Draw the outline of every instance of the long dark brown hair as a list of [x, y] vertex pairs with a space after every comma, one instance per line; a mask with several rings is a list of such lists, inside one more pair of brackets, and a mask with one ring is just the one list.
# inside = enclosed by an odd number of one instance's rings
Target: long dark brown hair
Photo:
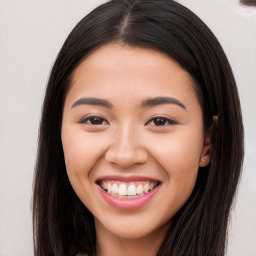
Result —
[[[230, 211], [239, 180], [243, 158], [243, 129], [240, 105], [236, 84], [228, 61], [218, 41], [210, 30], [198, 17], [185, 7], [171, 0], [113, 0], [98, 7], [79, 22], [69, 35], [59, 53], [52, 69], [49, 80], [43, 105], [39, 136], [39, 142], [37, 160], [35, 168], [33, 204], [34, 250], [35, 256], [53, 256], [75, 255], [78, 250], [85, 250], [90, 256], [96, 254], [96, 237], [93, 216], [81, 202], [73, 190], [67, 177], [61, 139], [61, 129], [63, 102], [74, 71], [81, 62], [91, 53], [103, 45], [113, 42], [119, 42], [131, 46], [153, 49], [167, 54], [178, 62], [183, 68], [189, 72], [194, 81], [194, 87], [203, 110], [205, 130], [212, 133], [212, 155], [209, 167], [199, 168], [197, 181], [192, 194], [186, 203], [175, 216], [170, 229], [158, 252], [157, 256], [221, 256], [225, 255], [227, 228]], [[213, 116], [218, 116], [217, 121], [213, 121]]]

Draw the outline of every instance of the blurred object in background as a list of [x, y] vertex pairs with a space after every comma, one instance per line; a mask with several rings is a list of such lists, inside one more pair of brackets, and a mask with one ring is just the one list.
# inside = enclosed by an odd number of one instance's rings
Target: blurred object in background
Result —
[[240, 0], [241, 3], [248, 6], [256, 6], [256, 0]]

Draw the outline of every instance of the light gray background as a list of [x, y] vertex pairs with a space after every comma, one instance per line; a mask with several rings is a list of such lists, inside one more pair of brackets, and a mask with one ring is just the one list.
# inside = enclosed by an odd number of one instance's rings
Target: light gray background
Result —
[[[92, 9], [105, 1], [101, 0], [0, 0], [0, 256], [33, 256], [31, 213], [30, 206], [34, 165], [37, 145], [37, 133], [42, 100], [49, 72], [56, 55], [69, 32], [80, 19]], [[238, 0], [179, 0], [182, 4], [186, 5], [202, 18], [213, 31], [220, 41], [231, 63], [238, 84], [243, 112], [245, 131], [246, 135], [245, 140], [246, 151], [244, 169], [236, 205], [233, 210], [229, 233], [228, 256], [251, 256], [256, 255], [256, 176], [255, 172], [256, 162], [256, 58], [256, 8], [244, 8], [238, 4]]]

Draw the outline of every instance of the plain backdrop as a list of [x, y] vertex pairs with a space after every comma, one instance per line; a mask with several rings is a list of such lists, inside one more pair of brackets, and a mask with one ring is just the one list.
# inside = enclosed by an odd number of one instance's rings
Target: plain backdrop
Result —
[[[37, 147], [37, 134], [41, 108], [45, 87], [52, 65], [59, 50], [68, 34], [78, 21], [94, 8], [105, 1], [101, 0], [0, 0], [0, 256], [33, 256], [32, 233], [31, 200], [33, 172]], [[233, 69], [240, 93], [245, 129], [245, 158], [243, 174], [229, 228], [228, 256], [256, 256], [256, 176], [255, 172], [256, 162], [256, 58], [256, 9], [241, 6], [237, 0], [178, 0], [195, 12], [213, 31], [221, 43], [227, 55]]]

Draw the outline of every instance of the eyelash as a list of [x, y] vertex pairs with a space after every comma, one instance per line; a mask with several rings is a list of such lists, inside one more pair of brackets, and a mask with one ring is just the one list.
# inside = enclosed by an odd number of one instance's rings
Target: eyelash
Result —
[[[102, 124], [94, 124], [92, 123], [93, 119], [97, 122], [98, 121], [103, 122], [105, 122], [105, 124], [109, 124], [109, 122], [107, 120], [100, 116], [96, 115], [92, 116], [89, 116], [85, 118], [80, 121], [81, 124], [86, 124], [94, 126], [98, 126], [105, 125], [101, 123]], [[99, 120], [96, 121], [96, 119], [97, 119]]]
[[[148, 121], [147, 121], [145, 125], [149, 125], [153, 126], [162, 127], [170, 125], [177, 125], [178, 123], [172, 119], [170, 118], [159, 116], [155, 116], [157, 117], [152, 118]], [[89, 116], [85, 118], [80, 121], [81, 124], [86, 124], [94, 126], [109, 125], [109, 123], [107, 120], [100, 116], [96, 115], [92, 116]], [[93, 124], [94, 121], [99, 122], [101, 123], [99, 123]], [[158, 125], [155, 123], [158, 122]], [[150, 123], [154, 123], [155, 124], [150, 124]], [[161, 123], [163, 124], [160, 124]]]
[[156, 123], [153, 124], [152, 126], [162, 127], [170, 125], [177, 125], [178, 123], [174, 120], [170, 118], [160, 116], [156, 116], [156, 117], [150, 119], [146, 124], [146, 125], [150, 125], [150, 123], [156, 122], [164, 122], [164, 124], [158, 125], [156, 125]]

